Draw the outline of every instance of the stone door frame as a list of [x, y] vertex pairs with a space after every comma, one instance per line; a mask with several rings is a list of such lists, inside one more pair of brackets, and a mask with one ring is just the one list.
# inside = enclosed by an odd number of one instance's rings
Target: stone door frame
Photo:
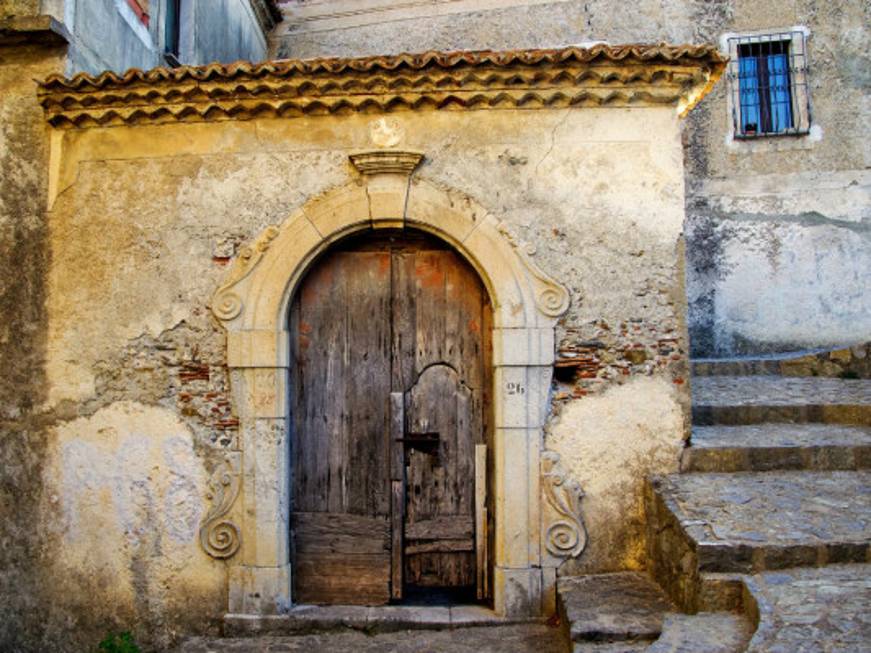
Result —
[[555, 353], [554, 328], [569, 304], [569, 292], [537, 267], [507, 226], [468, 196], [412, 176], [422, 154], [383, 150], [350, 155], [359, 177], [306, 203], [279, 226], [270, 226], [250, 245], [241, 250], [226, 282], [216, 292], [211, 309], [227, 331], [227, 361], [230, 369], [234, 407], [240, 423], [238, 441], [211, 483], [212, 506], [201, 529], [201, 543], [208, 554], [229, 560], [229, 613], [266, 616], [283, 613], [292, 605], [289, 520], [290, 464], [288, 445], [288, 383], [289, 351], [288, 310], [298, 284], [317, 257], [338, 240], [365, 229], [414, 227], [444, 240], [473, 266], [487, 289], [493, 306], [493, 376], [495, 531], [493, 574], [494, 610], [503, 616], [535, 616], [554, 610], [556, 568], [565, 557], [580, 553], [587, 538], [577, 508], [580, 494], [555, 471], [553, 454], [542, 455], [543, 427], [548, 413], [550, 385]]

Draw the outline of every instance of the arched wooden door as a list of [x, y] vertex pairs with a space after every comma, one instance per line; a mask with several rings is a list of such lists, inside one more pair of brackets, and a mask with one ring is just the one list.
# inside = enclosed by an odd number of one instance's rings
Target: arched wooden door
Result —
[[434, 590], [471, 591], [481, 598], [487, 595], [488, 575], [486, 487], [486, 446], [489, 416], [491, 311], [485, 289], [473, 269], [443, 243], [414, 232], [390, 230], [355, 238], [329, 251], [306, 276], [295, 295], [290, 318], [293, 361], [291, 383], [293, 476], [291, 516], [294, 594], [298, 603], [379, 605], [412, 594]]

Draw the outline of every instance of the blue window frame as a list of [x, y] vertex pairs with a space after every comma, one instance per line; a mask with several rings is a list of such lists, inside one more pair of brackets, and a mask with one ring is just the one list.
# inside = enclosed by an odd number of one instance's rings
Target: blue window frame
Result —
[[778, 134], [790, 132], [795, 126], [793, 118], [793, 103], [791, 91], [789, 41], [759, 41], [761, 42], [739, 43], [738, 48], [738, 83], [740, 106], [740, 134], [748, 136]]

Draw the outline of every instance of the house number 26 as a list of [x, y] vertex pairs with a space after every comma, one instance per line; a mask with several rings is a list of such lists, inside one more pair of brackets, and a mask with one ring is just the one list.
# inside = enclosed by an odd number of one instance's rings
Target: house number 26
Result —
[[522, 395], [525, 393], [525, 389], [521, 383], [510, 382], [506, 384], [506, 390], [508, 395]]

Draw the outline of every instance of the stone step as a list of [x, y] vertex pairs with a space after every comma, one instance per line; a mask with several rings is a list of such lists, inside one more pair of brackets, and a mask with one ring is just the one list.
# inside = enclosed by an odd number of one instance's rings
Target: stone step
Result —
[[676, 609], [657, 584], [644, 574], [636, 572], [615, 573], [559, 578], [557, 583], [558, 601], [561, 621], [567, 626], [571, 642], [611, 642], [632, 641], [649, 642], [655, 640], [661, 634], [664, 615]]
[[871, 646], [871, 564], [846, 565], [835, 565], [819, 568], [799, 568], [759, 574], [746, 578], [745, 583], [754, 600], [758, 617], [758, 625], [746, 651], [754, 653], [829, 651], [847, 653], [870, 652]]
[[741, 653], [745, 650], [754, 630], [748, 620], [741, 615], [722, 612], [703, 612], [692, 615], [675, 613], [666, 615], [663, 624], [663, 631], [660, 637], [646, 649], [647, 653]]
[[289, 653], [403, 653], [440, 652], [463, 653], [502, 653], [509, 651], [520, 653], [565, 653], [567, 645], [564, 634], [560, 628], [538, 623], [486, 627], [466, 627], [459, 630], [429, 630], [421, 629], [379, 633], [353, 631], [312, 633], [294, 636], [264, 635], [253, 637], [199, 637], [187, 639], [175, 649], [175, 653]]
[[847, 424], [871, 426], [871, 380], [841, 379], [806, 377], [798, 378], [771, 376], [714, 376], [694, 378], [692, 384], [693, 406], [693, 423], [697, 425], [738, 425], [768, 422]]
[[804, 470], [827, 471], [864, 469], [871, 468], [871, 427], [821, 424], [800, 424], [767, 423], [752, 425], [730, 426], [697, 426], [693, 428], [690, 446], [683, 451], [680, 471], [689, 472], [728, 472], [784, 470]]
[[533, 619], [509, 619], [499, 616], [487, 607], [479, 605], [429, 606], [399, 605], [371, 607], [363, 606], [330, 606], [297, 605], [282, 615], [247, 615], [227, 614], [224, 618], [224, 634], [230, 636], [243, 636], [269, 634], [276, 635], [300, 635], [347, 630], [357, 630], [369, 633], [385, 633], [418, 629], [431, 630], [444, 630], [461, 627], [517, 625], [537, 621]]
[[684, 611], [700, 610], [701, 573], [751, 573], [792, 567], [867, 561], [871, 550], [871, 472], [783, 472], [696, 473], [654, 477], [649, 481], [647, 499], [651, 559], [655, 576]]
[[814, 350], [750, 357], [695, 359], [691, 361], [691, 371], [694, 376], [735, 376], [758, 375], [809, 376], [844, 378], [867, 378], [871, 370], [871, 342], [834, 350]]

